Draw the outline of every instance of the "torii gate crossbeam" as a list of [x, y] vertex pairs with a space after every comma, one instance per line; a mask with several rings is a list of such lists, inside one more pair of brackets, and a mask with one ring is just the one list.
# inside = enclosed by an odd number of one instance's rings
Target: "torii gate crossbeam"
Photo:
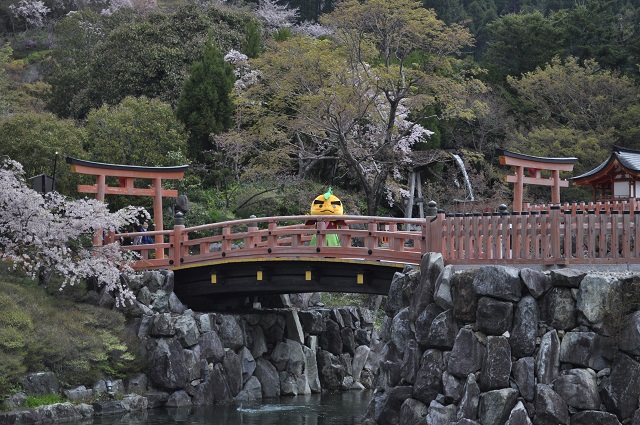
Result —
[[[178, 197], [178, 190], [164, 189], [162, 185], [162, 180], [173, 180], [182, 179], [189, 165], [169, 167], [151, 167], [109, 164], [82, 160], [66, 156], [66, 162], [71, 165], [72, 172], [82, 174], [96, 176], [96, 185], [79, 185], [77, 190], [81, 193], [95, 193], [97, 200], [104, 202], [106, 194], [120, 195], [149, 196], [153, 198], [154, 208], [153, 216], [155, 229], [159, 231], [163, 230], [162, 197]], [[136, 178], [152, 180], [152, 188], [137, 188], [133, 186]], [[118, 178], [120, 186], [110, 186], [105, 182], [108, 176]], [[94, 246], [102, 246], [102, 241], [101, 235], [97, 234], [94, 237]], [[156, 235], [155, 243], [162, 243], [162, 235]], [[157, 255], [163, 255], [160, 251]]]

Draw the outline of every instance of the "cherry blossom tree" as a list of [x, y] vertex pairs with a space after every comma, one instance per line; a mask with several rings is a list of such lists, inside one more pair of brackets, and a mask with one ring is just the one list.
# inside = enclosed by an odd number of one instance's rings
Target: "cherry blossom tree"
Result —
[[107, 205], [96, 200], [70, 200], [55, 192], [43, 196], [27, 187], [21, 163], [5, 158], [0, 165], [0, 251], [1, 267], [21, 268], [35, 278], [51, 273], [62, 278], [60, 290], [79, 281], [90, 278], [97, 278], [98, 282], [115, 295], [117, 306], [135, 298], [132, 292], [121, 280], [121, 275], [130, 276], [135, 273], [131, 266], [137, 255], [131, 251], [122, 250], [117, 242], [98, 247], [92, 247], [92, 238], [96, 229], [120, 229], [137, 221], [141, 214], [149, 219], [149, 214], [143, 208], [129, 207], [113, 213], [109, 212]]
[[298, 17], [298, 8], [291, 9], [286, 5], [281, 5], [277, 4], [276, 0], [260, 0], [256, 12], [258, 16], [269, 28], [276, 29], [286, 27], [291, 27]]
[[44, 18], [50, 13], [51, 9], [45, 6], [44, 2], [37, 0], [20, 0], [17, 6], [15, 5], [10, 5], [9, 7], [12, 12], [17, 18], [24, 19], [28, 27], [40, 28], [44, 26]]
[[448, 26], [417, 1], [345, 0], [337, 5], [334, 11], [320, 19], [323, 26], [329, 29], [331, 36], [318, 38], [300, 35], [275, 43], [259, 57], [249, 61], [251, 68], [261, 72], [252, 84], [240, 83], [245, 88], [239, 95], [237, 104], [242, 113], [239, 125], [244, 134], [237, 138], [245, 141], [248, 152], [261, 152], [248, 160], [255, 169], [271, 171], [286, 162], [303, 178], [315, 167], [332, 161], [346, 168], [349, 180], [361, 188], [366, 197], [368, 214], [377, 216], [377, 209], [383, 200], [392, 198], [391, 189], [402, 196], [394, 179], [402, 179], [403, 172], [411, 167], [411, 154], [415, 144], [425, 140], [431, 133], [420, 124], [431, 118], [473, 117], [477, 107], [470, 96], [484, 91], [484, 85], [474, 77], [474, 72], [461, 57], [463, 48], [474, 42], [469, 32], [458, 25]]

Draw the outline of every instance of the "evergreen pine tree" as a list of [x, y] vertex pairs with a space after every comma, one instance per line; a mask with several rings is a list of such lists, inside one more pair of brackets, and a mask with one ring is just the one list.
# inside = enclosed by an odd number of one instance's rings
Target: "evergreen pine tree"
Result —
[[194, 63], [191, 68], [191, 74], [186, 80], [176, 110], [176, 114], [190, 132], [189, 141], [189, 155], [195, 158], [202, 158], [202, 151], [211, 150], [213, 146], [210, 135], [223, 132], [233, 125], [234, 106], [230, 95], [236, 78], [232, 66], [224, 61], [222, 53], [210, 40], [205, 46], [203, 59]]

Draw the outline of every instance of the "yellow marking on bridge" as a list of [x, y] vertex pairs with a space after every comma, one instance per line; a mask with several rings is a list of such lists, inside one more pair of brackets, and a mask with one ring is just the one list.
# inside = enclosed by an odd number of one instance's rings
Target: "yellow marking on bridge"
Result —
[[273, 258], [265, 257], [255, 257], [252, 258], [224, 259], [194, 264], [190, 264], [172, 268], [172, 270], [180, 270], [225, 264], [246, 263], [269, 262], [306, 262], [329, 263], [342, 263], [364, 265], [392, 267], [403, 269], [406, 265], [411, 265], [419, 269], [419, 264], [404, 263], [384, 261], [379, 261], [360, 259], [321, 258], [311, 257], [277, 257]]

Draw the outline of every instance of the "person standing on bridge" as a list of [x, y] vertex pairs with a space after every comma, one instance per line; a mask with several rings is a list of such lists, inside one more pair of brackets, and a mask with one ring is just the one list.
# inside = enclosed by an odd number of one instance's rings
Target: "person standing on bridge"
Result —
[[[328, 191], [314, 199], [310, 211], [311, 215], [337, 215], [339, 216], [344, 214], [342, 202], [333, 193], [331, 187], [329, 187]], [[325, 236], [326, 246], [341, 246], [338, 234], [326, 234]], [[326, 229], [337, 229], [341, 226], [346, 226], [346, 222], [343, 220], [332, 220], [327, 222]], [[317, 220], [307, 220], [304, 225], [311, 226], [315, 226]], [[316, 235], [313, 236], [310, 242], [310, 246], [316, 246]]]

